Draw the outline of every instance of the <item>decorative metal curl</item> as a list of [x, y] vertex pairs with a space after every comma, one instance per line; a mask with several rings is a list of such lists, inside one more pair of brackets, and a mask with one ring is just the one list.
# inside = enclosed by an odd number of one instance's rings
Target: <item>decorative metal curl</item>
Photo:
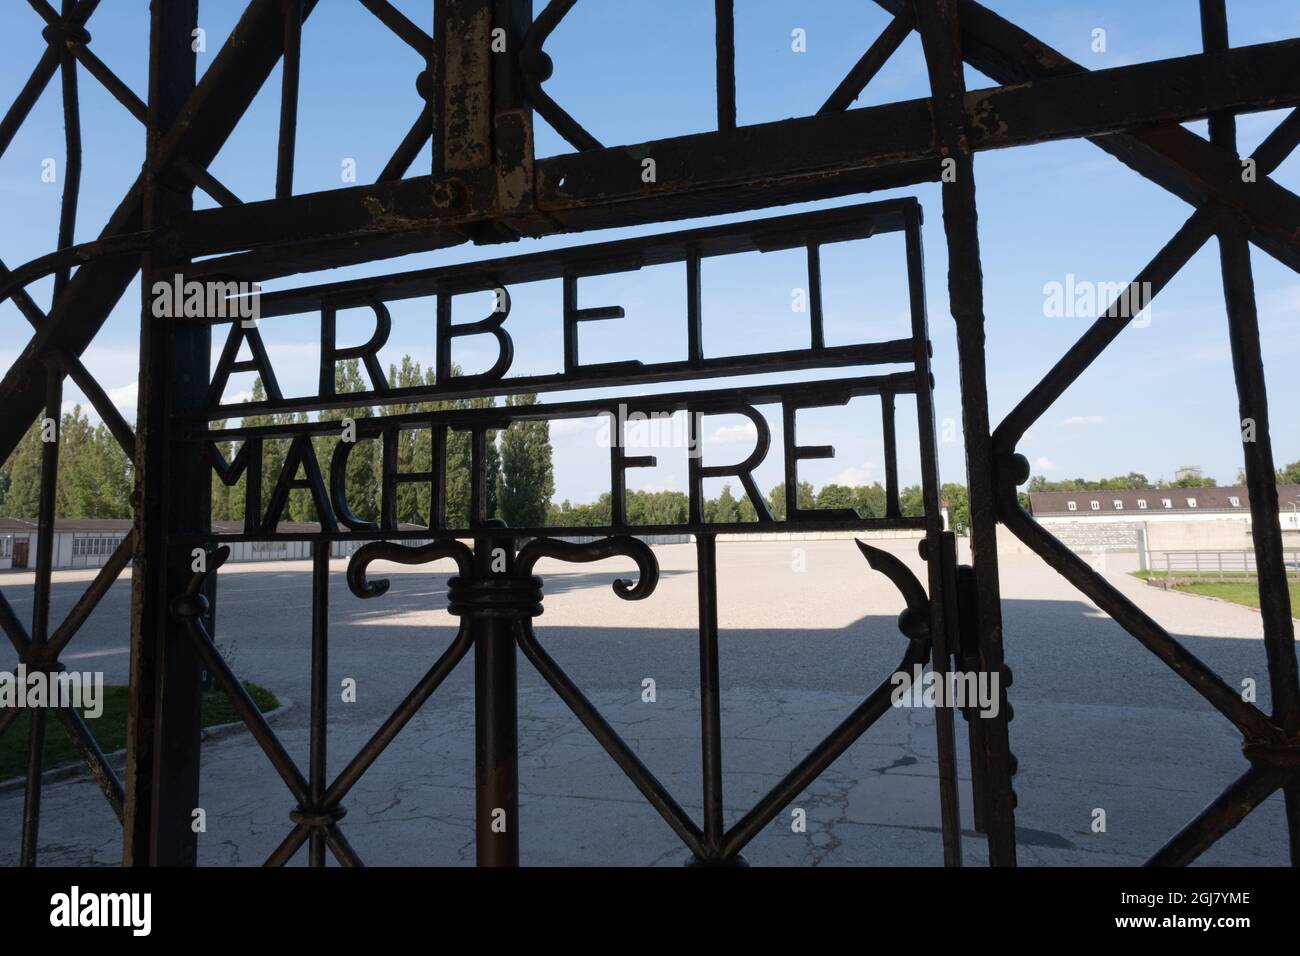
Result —
[[898, 627], [903, 634], [913, 641], [923, 641], [928, 648], [930, 637], [929, 599], [924, 588], [913, 572], [896, 556], [884, 550], [867, 545], [860, 539], [854, 541], [872, 568], [887, 577], [901, 592], [907, 605], [898, 617]]
[[581, 544], [548, 538], [538, 538], [531, 541], [520, 550], [516, 559], [514, 573], [520, 577], [529, 577], [536, 562], [544, 556], [567, 562], [583, 563], [601, 560], [618, 555], [630, 557], [638, 565], [639, 579], [634, 583], [628, 579], [616, 579], [611, 586], [614, 591], [623, 600], [641, 600], [650, 596], [657, 586], [659, 573], [658, 562], [651, 548], [638, 538], [627, 536], [610, 536], [591, 542]]
[[378, 560], [386, 560], [406, 565], [415, 565], [428, 563], [444, 558], [449, 558], [455, 561], [461, 576], [469, 577], [473, 575], [473, 554], [467, 546], [456, 540], [434, 541], [424, 546], [409, 546], [387, 541], [376, 541], [365, 545], [356, 551], [350, 559], [346, 574], [348, 586], [353, 594], [364, 599], [377, 597], [385, 593], [390, 588], [390, 581], [386, 579], [367, 580], [366, 572], [369, 565]]

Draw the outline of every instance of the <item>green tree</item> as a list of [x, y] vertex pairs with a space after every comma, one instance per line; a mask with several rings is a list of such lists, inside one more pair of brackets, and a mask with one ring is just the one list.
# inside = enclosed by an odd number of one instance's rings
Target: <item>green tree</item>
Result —
[[825, 484], [817, 493], [815, 506], [819, 509], [851, 509], [856, 507], [856, 497], [852, 488], [834, 483]]
[[[548, 421], [514, 421], [501, 433], [500, 448], [501, 471], [498, 497], [501, 517], [512, 527], [541, 527], [546, 523], [547, 507], [555, 491]], [[532, 394], [507, 397], [507, 407], [522, 407], [537, 405], [537, 396]]]
[[[346, 501], [353, 515], [363, 520], [374, 521], [378, 519], [380, 504], [381, 442], [378, 438], [358, 438], [347, 459], [345, 479]], [[354, 358], [335, 364], [335, 394], [345, 394], [365, 391], [369, 387], [360, 372], [360, 360]], [[341, 440], [342, 426], [340, 423], [340, 437], [321, 437], [314, 442], [321, 471], [328, 485], [332, 481], [330, 469], [333, 455]], [[374, 410], [369, 405], [347, 408], [322, 410], [320, 420], [342, 422], [349, 418], [355, 423], [374, 416]]]
[[970, 524], [969, 496], [965, 486], [958, 483], [946, 483], [941, 486], [940, 497], [948, 509], [949, 529], [958, 534], [965, 534]]

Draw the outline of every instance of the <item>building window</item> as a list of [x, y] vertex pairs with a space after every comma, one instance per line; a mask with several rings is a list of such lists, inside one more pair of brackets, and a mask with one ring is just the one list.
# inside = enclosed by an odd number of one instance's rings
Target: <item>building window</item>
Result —
[[1197, 508], [1197, 498], [1187, 498], [1187, 504], [1189, 508]]
[[1162, 503], [1162, 507], [1166, 509], [1171, 509], [1173, 505], [1171, 499], [1164, 498], [1161, 499]]
[[1229, 499], [1230, 505], [1235, 508], [1240, 506], [1240, 501], [1239, 497], [1235, 496], [1230, 496]]
[[13, 535], [0, 536], [0, 558], [12, 556], [12, 551]]
[[1077, 503], [1074, 501], [1067, 501], [1067, 509], [1070, 511], [1077, 511]]
[[73, 557], [102, 557], [110, 555], [123, 538], [117, 536], [93, 535], [74, 536], [73, 547]]
[[1144, 499], [1137, 499], [1137, 506], [1139, 510], [1147, 510], [1147, 501]]
[[1112, 501], [1114, 510], [1118, 511], [1122, 511], [1124, 507], [1123, 501], [1118, 499]]
[[1098, 500], [1094, 500], [1090, 502], [1091, 509], [1095, 511], [1100, 510], [1100, 504]]

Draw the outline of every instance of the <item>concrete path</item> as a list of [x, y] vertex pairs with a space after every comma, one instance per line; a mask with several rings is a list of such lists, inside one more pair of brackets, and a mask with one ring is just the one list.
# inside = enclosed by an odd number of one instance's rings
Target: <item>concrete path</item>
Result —
[[[1132, 865], [1142, 861], [1245, 769], [1237, 733], [1193, 691], [1034, 555], [1002, 556], [1006, 646], [1014, 673], [1012, 747], [1020, 759], [1018, 829], [1020, 862], [1026, 865]], [[905, 644], [894, 623], [902, 598], [845, 540], [719, 544], [724, 783], [728, 824], [735, 821], [897, 665]], [[608, 588], [631, 564], [624, 559], [582, 566], [542, 562], [547, 611], [536, 623], [544, 644], [697, 821], [701, 803], [693, 545], [657, 547], [662, 573], [659, 589], [644, 603], [621, 602]], [[744, 850], [754, 865], [935, 865], [941, 862], [933, 716], [927, 709], [893, 709], [792, 805], [806, 812], [807, 832], [795, 832], [787, 810]], [[681, 865], [687, 850], [521, 657], [521, 847], [525, 864]], [[473, 804], [472, 662], [467, 659], [348, 796], [343, 830], [367, 864], [471, 864]], [[339, 560], [332, 582], [331, 683], [356, 679], [357, 703], [330, 702], [330, 772], [337, 774], [453, 636], [456, 622], [444, 611], [449, 563], [428, 569], [374, 568], [394, 581], [387, 596], [363, 602], [347, 592]], [[235, 565], [221, 573], [217, 632], [240, 673], [297, 703], [274, 727], [301, 767], [306, 764], [310, 577], [306, 564]], [[204, 746], [201, 863], [259, 864], [287, 833], [293, 801], [251, 739], [242, 733]], [[1234, 686], [1251, 676], [1268, 708], [1259, 614], [1248, 609], [1148, 587], [1127, 574], [1133, 562], [1110, 557], [1106, 576]], [[50, 784], [43, 800], [42, 863], [113, 864], [120, 858], [120, 830], [94, 784], [82, 779]], [[103, 670], [109, 683], [125, 681], [129, 584], [124, 577], [74, 642], [69, 666]], [[1281, 865], [1287, 862], [1280, 797], [1274, 797], [1202, 858], [1209, 865]], [[17, 852], [21, 792], [0, 792], [0, 865], [12, 865]], [[985, 840], [971, 830], [968, 764], [960, 759], [966, 862], [986, 861]], [[56, 619], [84, 587], [85, 574], [61, 572], [55, 589]], [[5, 576], [0, 583], [20, 615], [30, 612], [30, 577]], [[912, 541], [890, 546], [921, 573]], [[655, 680], [655, 703], [640, 700], [645, 678]], [[1096, 810], [1105, 810], [1106, 832], [1092, 832]], [[966, 753], [964, 724], [959, 720], [959, 756]]]

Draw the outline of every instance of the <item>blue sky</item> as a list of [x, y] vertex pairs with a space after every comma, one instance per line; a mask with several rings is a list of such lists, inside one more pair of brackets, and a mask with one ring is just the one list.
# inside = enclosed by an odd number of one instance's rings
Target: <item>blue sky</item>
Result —
[[[1088, 319], [1045, 316], [1044, 286], [1055, 281], [1128, 282], [1191, 213], [1188, 206], [1084, 141], [982, 153], [976, 159], [985, 283], [990, 401], [998, 421], [1087, 326]], [[1028, 434], [1020, 449], [1047, 477], [1096, 477], [1133, 470], [1168, 478], [1180, 464], [1198, 464], [1221, 481], [1231, 481], [1242, 461], [1216, 247], [1211, 243], [1154, 302], [1149, 327], [1129, 329]], [[702, 0], [662, 2], [664, 15], [648, 22], [640, 5], [583, 0], [547, 43], [557, 66], [547, 91], [603, 142], [612, 146], [713, 128], [712, 4]], [[325, 0], [306, 25], [296, 190], [338, 189], [343, 160], [355, 159], [360, 182], [372, 181], [421, 108], [414, 86], [421, 60], [353, 0]], [[813, 113], [889, 18], [874, 4], [858, 0], [737, 0], [738, 122], [748, 124]], [[532, 241], [503, 247], [459, 248], [322, 274], [321, 279], [375, 274], [903, 195], [916, 197], [924, 208], [927, 288], [944, 479], [964, 480], [953, 329], [947, 310], [946, 264], [938, 186], [923, 186], [728, 217]], [[1067, 3], [991, 0], [987, 5], [1092, 69], [1199, 52], [1199, 23], [1193, 0]], [[804, 317], [791, 314], [791, 289], [803, 285], [801, 258], [795, 254], [741, 257], [705, 265], [705, 349], [710, 355], [806, 346]], [[54, 248], [60, 204], [63, 134], [56, 79], [0, 162], [0, 256], [11, 268]], [[580, 305], [623, 304], [628, 318], [583, 328], [583, 360], [679, 358], [686, 342], [680, 265], [583, 283]], [[869, 341], [903, 334], [906, 302], [898, 237], [881, 237], [826, 251], [825, 286], [829, 342]], [[142, 127], [84, 72], [81, 76], [84, 164], [77, 241], [93, 238], [140, 168], [144, 140]], [[1281, 264], [1253, 250], [1277, 459], [1300, 459], [1300, 376], [1295, 376], [1300, 280]], [[802, 413], [800, 443], [834, 443], [836, 459], [801, 463], [801, 477], [816, 483], [883, 479], [878, 416], [866, 398], [843, 409]], [[242, 199], [268, 198], [273, 192], [278, 69], [212, 168]], [[148, 0], [105, 0], [90, 24], [92, 49], [143, 98], [146, 89]], [[559, 284], [513, 289], [514, 373], [554, 371], [560, 356]], [[83, 358], [129, 416], [134, 416], [139, 297], [131, 291]], [[554, 428], [558, 497], [586, 502], [607, 488], [607, 459], [594, 422], [571, 422]], [[265, 321], [262, 327], [285, 392], [302, 395], [314, 388], [318, 331], [314, 315]], [[18, 0], [7, 0], [10, 26], [0, 36], [0, 101], [10, 102], [39, 56], [40, 19]], [[1300, 36], [1300, 5], [1288, 0], [1228, 0], [1234, 46]], [[919, 44], [912, 36], [858, 100], [859, 107], [928, 95]], [[408, 352], [427, 365], [434, 355], [432, 301], [417, 300], [394, 306], [394, 333], [381, 357], [387, 363]], [[751, 439], [739, 418], [706, 422], [706, 463], [740, 460]], [[207, 0], [200, 7], [209, 51], [198, 60], [203, 70], [235, 22], [242, 3]], [[658, 468], [630, 472], [632, 487], [685, 488], [685, 455], [665, 448]], [[0, 304], [0, 364], [9, 365], [31, 331], [16, 308]], [[915, 428], [904, 405], [899, 434], [902, 481], [916, 482]], [[1285, 114], [1269, 113], [1240, 118], [1242, 150], [1251, 150]], [[491, 363], [487, 340], [458, 339], [455, 357], [469, 372]], [[757, 476], [763, 489], [780, 480], [779, 421], [773, 421], [774, 449]], [[569, 147], [539, 121], [538, 156], [569, 152]], [[432, 17], [429, 0], [403, 0], [395, 5], [427, 29]], [[1291, 190], [1300, 187], [1300, 160], [1292, 157], [1273, 177]], [[482, 316], [485, 301], [467, 296], [454, 305], [459, 322]], [[341, 341], [368, 335], [361, 314], [341, 320]], [[41, 180], [44, 159], [54, 158], [60, 182]], [[317, 276], [268, 282], [267, 289], [301, 286]], [[806, 31], [807, 51], [791, 51], [793, 29]], [[1096, 28], [1106, 30], [1106, 52], [1090, 50]], [[247, 391], [251, 380], [235, 376], [226, 397]], [[31, 286], [39, 303], [49, 302], [49, 281]], [[968, 70], [970, 88], [996, 85]], [[429, 170], [427, 149], [410, 173]]]

